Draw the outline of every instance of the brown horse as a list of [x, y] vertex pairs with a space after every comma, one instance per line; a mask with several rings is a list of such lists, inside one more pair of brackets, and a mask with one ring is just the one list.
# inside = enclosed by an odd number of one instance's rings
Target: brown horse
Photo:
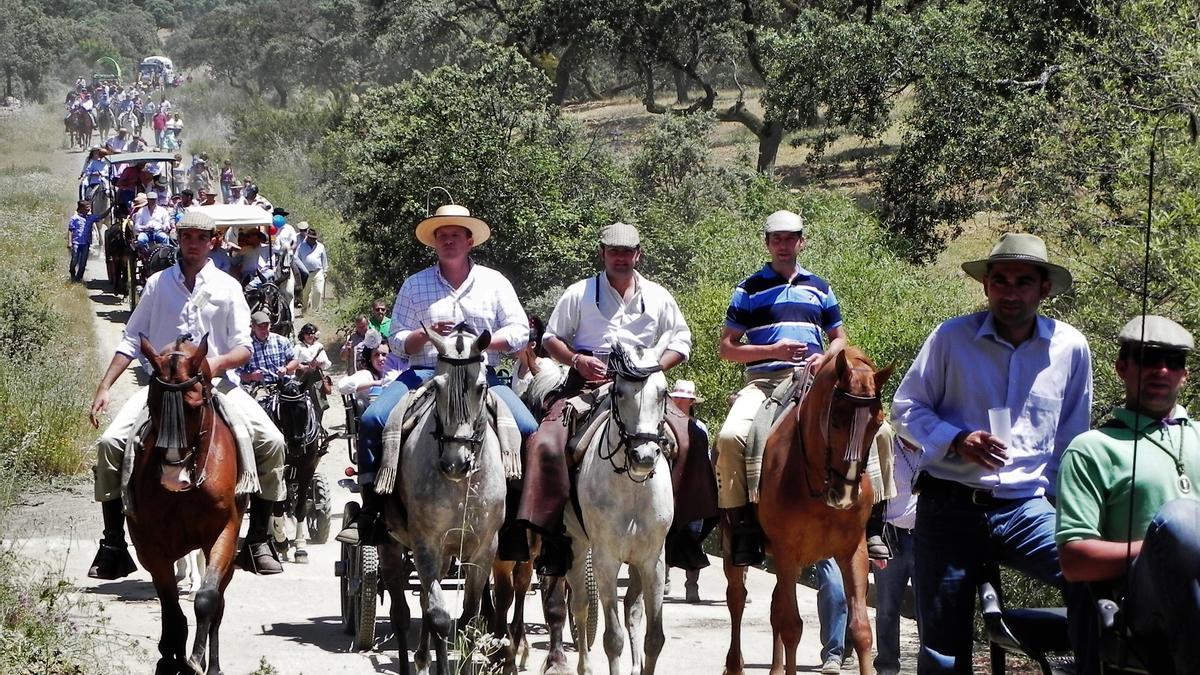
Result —
[[91, 143], [95, 127], [95, 121], [91, 114], [86, 110], [81, 107], [75, 109], [70, 116], [71, 148], [77, 145], [82, 148], [88, 147]]
[[[870, 479], [863, 472], [873, 439], [883, 421], [879, 392], [894, 370], [892, 365], [878, 371], [870, 359], [858, 348], [849, 346], [828, 353], [823, 359], [805, 400], [779, 418], [766, 444], [761, 475], [761, 495], [757, 510], [774, 562], [777, 580], [772, 599], [771, 620], [774, 639], [771, 675], [796, 674], [796, 653], [803, 627], [797, 607], [796, 584], [804, 567], [832, 556], [841, 570], [850, 614], [850, 626], [861, 675], [873, 672], [870, 655], [872, 640], [866, 609], [868, 563], [864, 530], [874, 500]], [[727, 600], [731, 617], [731, 644], [726, 658], [725, 675], [740, 675], [744, 669], [740, 638], [741, 619], [746, 597], [744, 568], [732, 567], [726, 554]], [[727, 551], [728, 527], [724, 531]]]
[[[156, 675], [197, 674], [219, 675], [218, 633], [224, 609], [224, 591], [232, 577], [239, 530], [246, 504], [245, 498], [234, 498], [238, 475], [238, 455], [234, 434], [216, 412], [207, 355], [207, 335], [196, 348], [181, 336], [166, 354], [159, 354], [144, 335], [140, 336], [141, 351], [153, 366], [148, 395], [150, 430], [134, 462], [127, 507], [130, 511], [129, 531], [140, 562], [151, 573], [162, 611], [162, 629]], [[173, 563], [198, 547], [208, 560], [201, 589], [194, 596], [197, 630], [190, 659], [185, 654], [188, 625], [179, 603]]]

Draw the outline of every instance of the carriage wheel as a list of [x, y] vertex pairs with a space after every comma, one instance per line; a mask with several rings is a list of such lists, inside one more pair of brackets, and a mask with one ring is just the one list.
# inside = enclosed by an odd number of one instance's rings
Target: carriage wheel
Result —
[[[598, 593], [594, 570], [592, 553], [589, 549], [585, 557], [585, 591], [587, 595], [588, 605], [587, 633], [585, 637], [586, 650], [590, 651], [594, 644], [597, 632], [599, 616]], [[572, 640], [578, 649], [580, 649], [580, 641], [573, 613], [568, 610], [567, 614]], [[575, 593], [574, 589], [568, 588], [568, 608], [570, 604], [570, 594]]]
[[316, 473], [310, 483], [310, 506], [307, 517], [310, 544], [325, 544], [328, 540], [331, 527], [331, 501], [329, 487], [326, 479], [322, 474]]
[[[357, 546], [341, 543], [341, 556], [335, 565], [335, 574], [341, 578], [339, 586], [340, 594], [341, 615], [343, 626], [343, 632], [351, 635], [355, 634], [357, 624], [356, 607], [353, 596], [352, 589], [354, 582], [352, 575], [358, 568], [357, 559]], [[343, 523], [349, 523], [358, 513], [360, 508], [357, 502], [349, 502], [344, 506], [343, 517]]]
[[353, 646], [358, 651], [368, 650], [373, 647], [376, 623], [376, 611], [378, 604], [379, 573], [378, 552], [374, 546], [361, 544], [358, 548], [359, 576], [359, 587], [355, 598], [357, 622]]

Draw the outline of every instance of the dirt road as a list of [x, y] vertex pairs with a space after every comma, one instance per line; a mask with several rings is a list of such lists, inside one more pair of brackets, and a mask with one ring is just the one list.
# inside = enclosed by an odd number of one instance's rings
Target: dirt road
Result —
[[[375, 650], [354, 653], [340, 623], [338, 580], [333, 574], [337, 543], [309, 547], [310, 561], [307, 565], [285, 563], [285, 574], [265, 578], [237, 572], [229, 588], [221, 642], [223, 672], [239, 675], [255, 671], [263, 660], [283, 674], [396, 672], [398, 664], [387, 620], [379, 621]], [[66, 579], [82, 588], [85, 606], [80, 615], [85, 625], [97, 625], [106, 618], [112, 672], [152, 673], [160, 624], [159, 608], [147, 574], [141, 570], [123, 580], [108, 582], [85, 577], [102, 528], [99, 507], [93, 502], [90, 479], [81, 478], [78, 484], [30, 495], [13, 519], [9, 533], [19, 538], [8, 540], [23, 553], [61, 571]], [[683, 603], [683, 573], [674, 570], [674, 592], [667, 597], [665, 611], [667, 643], [659, 663], [662, 674], [720, 673], [728, 640], [728, 622], [719, 562], [700, 573], [700, 604]], [[748, 583], [751, 602], [745, 616], [744, 647], [749, 670], [765, 670], [770, 658], [769, 603], [774, 578], [754, 569]], [[103, 261], [94, 257], [89, 264], [87, 281], [98, 340], [97, 359], [107, 364], [121, 335], [128, 307], [102, 290]], [[799, 586], [799, 604], [806, 625], [798, 662], [810, 672], [820, 667], [815, 591]], [[533, 596], [525, 598], [533, 652], [528, 659], [528, 669], [535, 672], [544, 660], [547, 638], [539, 600]], [[321, 471], [334, 485], [347, 464], [344, 443], [338, 442], [322, 462]], [[123, 375], [114, 391], [114, 411], [137, 385], [133, 371]], [[912, 663], [916, 631], [913, 622], [904, 619], [901, 632], [907, 662]], [[334, 533], [339, 529], [342, 506], [352, 496], [345, 490], [334, 486]], [[325, 420], [332, 431], [343, 427], [341, 410], [335, 404]], [[601, 639], [597, 641], [591, 666], [603, 671], [605, 660]], [[77, 158], [53, 160], [59, 170], [72, 171]], [[623, 671], [629, 672], [629, 649], [625, 650]], [[457, 593], [450, 593], [451, 602], [462, 603]], [[190, 602], [184, 608], [194, 626]], [[417, 607], [417, 597], [409, 596], [410, 606]], [[64, 214], [70, 209], [64, 197]]]

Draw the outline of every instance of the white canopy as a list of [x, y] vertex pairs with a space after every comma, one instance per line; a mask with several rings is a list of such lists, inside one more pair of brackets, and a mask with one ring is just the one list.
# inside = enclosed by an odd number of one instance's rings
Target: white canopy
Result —
[[272, 225], [272, 213], [256, 206], [233, 204], [221, 204], [223, 205], [197, 206], [188, 208], [176, 227], [183, 228], [192, 227], [205, 229], [227, 227], [235, 229], [240, 228], [254, 228]]

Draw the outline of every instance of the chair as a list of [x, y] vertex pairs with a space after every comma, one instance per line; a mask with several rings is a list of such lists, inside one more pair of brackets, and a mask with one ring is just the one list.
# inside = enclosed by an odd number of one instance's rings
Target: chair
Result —
[[[1068, 631], [1067, 612], [1065, 607], [1004, 609], [1000, 592], [999, 568], [993, 565], [986, 579], [979, 587], [980, 606], [990, 651], [992, 675], [1003, 675], [1006, 671], [1006, 656], [1010, 653], [1024, 656], [1035, 662], [1043, 675], [1069, 675], [1075, 672]], [[1051, 653], [1063, 653], [1069, 656], [1056, 656]]]
[[1127, 674], [1147, 674], [1153, 672], [1168, 672], [1172, 669], [1169, 663], [1161, 664], [1155, 668], [1151, 668], [1143, 663], [1133, 637], [1123, 623], [1121, 613], [1121, 607], [1116, 600], [1109, 597], [1112, 593], [1102, 591], [1097, 584], [1091, 584], [1091, 591], [1099, 618], [1099, 632], [1098, 649], [1102, 672], [1106, 674], [1122, 675]]

